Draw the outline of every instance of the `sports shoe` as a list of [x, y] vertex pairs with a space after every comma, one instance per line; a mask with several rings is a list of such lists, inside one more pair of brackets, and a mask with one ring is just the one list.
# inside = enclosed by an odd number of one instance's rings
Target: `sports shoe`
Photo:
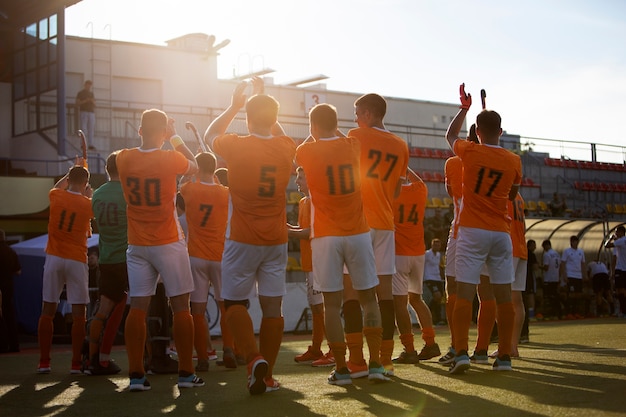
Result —
[[442, 365], [450, 365], [454, 360], [456, 353], [455, 349], [453, 347], [449, 347], [449, 349], [447, 353], [438, 360], [438, 363]]
[[474, 351], [474, 354], [470, 357], [470, 361], [471, 363], [480, 364], [489, 364], [489, 357], [487, 354], [487, 350], [480, 350], [478, 351]]
[[256, 356], [248, 365], [248, 389], [251, 395], [257, 395], [266, 392], [266, 386], [264, 380], [263, 380], [266, 376], [269, 367], [267, 361], [261, 356]]
[[212, 349], [207, 351], [208, 355], [208, 360], [217, 360], [218, 357], [215, 349]]
[[391, 364], [387, 364], [382, 366], [385, 368], [385, 375], [388, 376], [395, 376], [394, 367], [393, 363]]
[[369, 366], [368, 371], [368, 380], [375, 382], [386, 382], [392, 380], [387, 377], [387, 371], [385, 367], [375, 362], [371, 362]]
[[335, 364], [335, 359], [333, 353], [329, 349], [329, 352], [319, 359], [310, 364], [314, 367], [321, 367], [334, 366]]
[[511, 359], [509, 355], [502, 355], [501, 357], [497, 357], [495, 361], [492, 366], [493, 371], [511, 371], [512, 369], [511, 363]]
[[519, 342], [521, 344], [526, 344], [530, 343], [528, 334], [527, 335], [521, 336]]
[[130, 377], [129, 391], [132, 392], [146, 391], [151, 389], [150, 384], [145, 375], [141, 376], [138, 374], [132, 374]]
[[309, 346], [307, 350], [307, 351], [302, 354], [295, 356], [294, 359], [295, 362], [300, 363], [311, 364], [312, 362], [321, 358], [325, 355], [323, 353], [321, 350], [315, 351], [313, 351], [311, 346]]
[[402, 364], [415, 364], [419, 362], [418, 354], [417, 351], [408, 352], [405, 350], [397, 357], [392, 359], [392, 362]]
[[467, 351], [463, 350], [458, 353], [455, 357], [453, 361], [450, 366], [449, 371], [450, 374], [461, 374], [470, 368], [470, 360]]
[[262, 379], [265, 384], [266, 388], [265, 392], [270, 392], [278, 390], [280, 388], [281, 384], [276, 380], [272, 377], [267, 377]]
[[364, 359], [362, 364], [355, 364], [349, 361], [347, 361], [347, 366], [350, 372], [350, 374], [351, 378], [355, 379], [364, 377], [368, 376], [369, 372], [368, 366]]
[[94, 360], [88, 361], [87, 365], [83, 372], [88, 375], [113, 375], [121, 372], [121, 368], [112, 360], [107, 361], [109, 365], [103, 366], [101, 362], [97, 359]]
[[340, 385], [340, 386], [352, 384], [352, 380], [350, 370], [344, 367], [340, 370], [334, 369], [330, 374], [327, 380], [329, 384], [334, 385]]
[[196, 375], [192, 374], [184, 377], [180, 376], [178, 378], [178, 387], [181, 388], [187, 388], [200, 387], [205, 385], [205, 384], [204, 380], [200, 378]]
[[421, 360], [427, 360], [441, 355], [441, 352], [438, 344], [436, 343], [435, 343], [429, 346], [427, 345], [424, 346], [418, 355], [418, 359]]
[[195, 368], [196, 372], [205, 372], [209, 371], [209, 359], [198, 359], [197, 364]]
[[41, 362], [38, 364], [37, 373], [40, 374], [49, 374], [51, 371], [50, 362]]

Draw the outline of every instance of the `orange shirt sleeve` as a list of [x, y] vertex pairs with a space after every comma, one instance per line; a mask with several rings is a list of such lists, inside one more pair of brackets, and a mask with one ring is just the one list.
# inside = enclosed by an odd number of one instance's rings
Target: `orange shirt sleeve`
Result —
[[526, 243], [525, 232], [524, 201], [521, 195], [518, 193], [514, 201], [509, 200], [507, 204], [508, 208], [508, 214], [512, 220], [511, 225], [511, 237], [513, 248], [513, 256], [522, 259], [528, 259], [528, 252]]

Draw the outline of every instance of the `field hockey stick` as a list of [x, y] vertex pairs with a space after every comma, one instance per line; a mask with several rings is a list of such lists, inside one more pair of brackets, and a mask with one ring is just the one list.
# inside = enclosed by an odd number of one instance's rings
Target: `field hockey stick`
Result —
[[78, 130], [78, 136], [80, 137], [81, 141], [81, 145], [83, 160], [83, 166], [88, 169], [87, 154], [87, 143], [86, 138], [83, 131], [82, 130]]
[[486, 108], [486, 93], [485, 89], [481, 89], [481, 95], [482, 109], [485, 110]]
[[193, 123], [189, 121], [185, 122], [185, 127], [190, 130], [192, 130], [193, 133], [200, 147], [203, 152], [208, 152], [206, 145], [200, 136], [197, 130], [197, 129]]

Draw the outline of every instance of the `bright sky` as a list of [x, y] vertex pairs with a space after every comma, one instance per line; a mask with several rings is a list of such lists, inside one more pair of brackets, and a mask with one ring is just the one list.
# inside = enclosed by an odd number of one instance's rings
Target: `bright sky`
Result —
[[226, 78], [267, 67], [277, 70], [272, 76], [276, 85], [319, 73], [330, 76], [325, 82], [329, 90], [363, 93], [374, 92], [393, 97], [453, 103], [458, 102], [458, 86], [463, 81], [475, 100], [469, 116], [472, 122], [480, 106], [480, 88], [486, 89], [488, 107], [498, 111], [503, 117], [503, 128], [510, 133], [530, 137], [610, 144], [625, 146], [626, 78], [626, 2], [619, 0], [535, 0], [513, 1], [491, 0], [263, 0], [210, 1], [192, 0], [84, 0], [66, 10], [66, 34], [165, 45], [165, 41], [185, 34], [199, 32], [216, 35], [216, 44], [228, 38], [231, 43], [219, 52], [218, 63], [219, 77]]

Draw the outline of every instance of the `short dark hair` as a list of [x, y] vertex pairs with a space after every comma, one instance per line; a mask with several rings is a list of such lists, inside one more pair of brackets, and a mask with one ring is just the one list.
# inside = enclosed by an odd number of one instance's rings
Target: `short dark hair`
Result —
[[338, 125], [338, 121], [337, 112], [335, 107], [329, 104], [323, 103], [315, 106], [310, 110], [309, 115], [311, 125], [315, 125], [322, 129], [326, 131], [336, 130]]
[[578, 241], [579, 239], [577, 235], [571, 235], [570, 237], [570, 241]]
[[476, 125], [475, 123], [470, 126], [470, 128], [469, 133], [467, 139], [468, 140], [475, 143], [479, 143], [479, 141], [478, 137], [476, 133]]
[[248, 121], [250, 121], [258, 125], [265, 127], [271, 127], [276, 123], [279, 109], [279, 104], [277, 100], [271, 96], [263, 94], [259, 94], [251, 97], [247, 102], [245, 107]]
[[616, 228], [616, 232], [620, 232], [626, 234], [626, 227], [624, 226], [619, 226]]
[[199, 167], [200, 171], [207, 173], [211, 173], [211, 174], [215, 172], [216, 164], [216, 159], [214, 154], [207, 152], [201, 152], [196, 155], [195, 158]]
[[221, 185], [226, 186], [228, 186], [228, 172], [227, 168], [217, 168], [219, 169], [215, 170], [215, 175], [218, 179]]
[[481, 133], [491, 137], [495, 136], [500, 134], [501, 126], [501, 116], [496, 112], [492, 110], [483, 110], [476, 116], [476, 127]]
[[377, 94], [373, 93], [369, 93], [361, 96], [354, 102], [354, 106], [370, 111], [371, 113], [380, 118], [382, 118], [386, 115], [386, 111], [387, 105], [386, 100], [381, 96]]
[[119, 152], [120, 151], [113, 151], [108, 157], [106, 161], [106, 170], [109, 174], [109, 176], [114, 176], [118, 175], [118, 172], [116, 162], [116, 158]]
[[542, 242], [542, 247], [548, 245], [546, 246], [550, 246], [551, 248], [552, 244], [551, 246], [551, 241], [547, 239]]
[[89, 174], [88, 170], [84, 167], [79, 165], [76, 165], [69, 169], [68, 178], [69, 183], [73, 184], [77, 184], [79, 185], [85, 183], [89, 181]]

